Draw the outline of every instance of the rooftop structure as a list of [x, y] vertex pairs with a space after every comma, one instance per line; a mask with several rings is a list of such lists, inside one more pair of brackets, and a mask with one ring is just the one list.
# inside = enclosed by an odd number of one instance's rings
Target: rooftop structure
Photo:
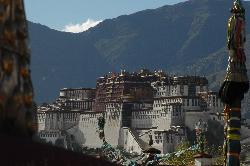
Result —
[[123, 70], [119, 74], [115, 73], [109, 73], [109, 74], [99, 78], [97, 81], [96, 88], [96, 94], [94, 111], [104, 111], [105, 109], [105, 104], [108, 102], [136, 102], [141, 101], [151, 103], [153, 102], [153, 89], [150, 84], [150, 82], [154, 79], [154, 75], [151, 75], [151, 73], [147, 71], [142, 71], [139, 73], [129, 73]]

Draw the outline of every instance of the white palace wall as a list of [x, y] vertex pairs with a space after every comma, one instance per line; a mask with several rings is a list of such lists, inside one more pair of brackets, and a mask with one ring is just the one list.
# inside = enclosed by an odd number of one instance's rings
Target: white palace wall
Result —
[[43, 131], [41, 130], [45, 130], [45, 121], [46, 113], [39, 113], [38, 115], [37, 113], [37, 118], [38, 128], [38, 132]]
[[78, 142], [82, 144], [82, 146], [85, 146], [93, 148], [101, 147], [102, 143], [103, 142], [99, 139], [98, 122], [98, 118], [102, 116], [102, 114], [100, 113], [86, 113], [82, 114], [81, 113], [80, 117], [78, 129], [79, 131], [77, 132], [82, 133], [82, 134], [84, 138], [83, 141], [80, 134], [78, 138], [77, 136], [77, 140], [82, 140]]
[[[94, 148], [101, 147], [102, 143], [102, 142], [99, 137], [98, 118], [102, 116], [102, 113], [85, 113], [80, 115], [79, 127], [78, 127], [80, 134], [80, 138], [82, 133], [84, 140], [79, 141], [81, 142], [83, 146], [93, 147]], [[108, 112], [104, 114], [105, 118], [105, 128], [104, 126], [105, 137], [106, 141], [115, 147], [119, 145], [119, 141], [121, 126], [120, 112]]]

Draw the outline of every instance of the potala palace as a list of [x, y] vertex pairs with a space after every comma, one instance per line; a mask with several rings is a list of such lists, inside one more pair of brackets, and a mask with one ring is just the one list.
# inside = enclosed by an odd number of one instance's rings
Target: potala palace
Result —
[[150, 137], [153, 139], [153, 147], [159, 149], [163, 153], [173, 152], [178, 144], [187, 137], [186, 130], [186, 123], [190, 123], [194, 124], [195, 122], [187, 116], [188, 114], [205, 113], [212, 116], [222, 112], [223, 105], [218, 98], [217, 92], [213, 92], [208, 89], [208, 81], [205, 77], [193, 76], [170, 76], [161, 71], [151, 72], [147, 70], [142, 70], [139, 72], [129, 73], [125, 71], [118, 73], [110, 73], [97, 79], [96, 88], [94, 89], [89, 88], [61, 89], [59, 97], [54, 103], [45, 105], [39, 106], [37, 112], [38, 127], [39, 129], [38, 134], [40, 138], [48, 142], [62, 146], [68, 149], [72, 148], [72, 144], [76, 144], [82, 147], [87, 147], [96, 148], [101, 147], [102, 143], [99, 137], [98, 126], [98, 119], [101, 115], [105, 117], [105, 133], [106, 141], [115, 147], [119, 146], [132, 153], [136, 153], [140, 154], [148, 145]]

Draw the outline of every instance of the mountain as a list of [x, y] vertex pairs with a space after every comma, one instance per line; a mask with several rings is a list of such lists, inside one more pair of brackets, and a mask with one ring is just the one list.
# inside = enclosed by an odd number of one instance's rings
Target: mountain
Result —
[[[108, 19], [85, 32], [77, 34], [56, 31], [44, 26], [30, 22], [29, 25], [32, 54], [32, 63], [31, 67], [37, 102], [52, 101], [58, 94], [58, 89], [65, 87], [81, 87], [83, 86], [94, 87], [96, 78], [110, 71], [120, 71], [120, 69], [125, 69], [131, 71], [138, 70], [142, 68], [148, 68], [152, 70], [162, 69], [172, 74], [196, 74], [208, 76], [212, 87], [216, 88], [223, 78], [227, 63], [226, 40], [227, 21], [230, 14], [229, 9], [233, 2], [226, 0], [190, 0], [174, 5], [168, 5], [155, 9], [145, 10], [129, 15], [125, 15], [112, 19]], [[246, 19], [250, 18], [250, 2], [244, 2], [246, 10]], [[248, 36], [247, 51], [250, 47], [250, 34], [248, 31]], [[250, 29], [248, 25], [246, 29]]]
[[53, 101], [59, 93], [59, 89], [66, 87], [80, 87], [85, 86], [90, 87], [94, 87], [97, 76], [100, 76], [105, 73], [111, 70], [112, 72], [112, 69], [103, 57], [99, 56], [92, 44], [92, 43], [85, 39], [80, 37], [76, 34], [61, 32], [53, 30], [39, 24], [29, 23], [30, 39], [31, 49], [32, 53], [31, 66], [32, 76], [35, 92], [35, 98], [38, 103], [44, 102]]

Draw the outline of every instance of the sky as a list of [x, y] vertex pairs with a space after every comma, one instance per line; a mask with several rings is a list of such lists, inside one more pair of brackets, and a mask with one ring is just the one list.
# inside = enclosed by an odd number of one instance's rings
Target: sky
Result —
[[30, 21], [44, 25], [57, 30], [71, 32], [76, 33], [84, 31], [91, 27], [95, 26], [102, 21], [106, 19], [113, 18], [126, 14], [131, 14], [135, 12], [147, 9], [152, 9], [160, 7], [166, 5], [170, 5], [178, 3], [187, 0], [24, 0], [25, 4], [27, 19]]

